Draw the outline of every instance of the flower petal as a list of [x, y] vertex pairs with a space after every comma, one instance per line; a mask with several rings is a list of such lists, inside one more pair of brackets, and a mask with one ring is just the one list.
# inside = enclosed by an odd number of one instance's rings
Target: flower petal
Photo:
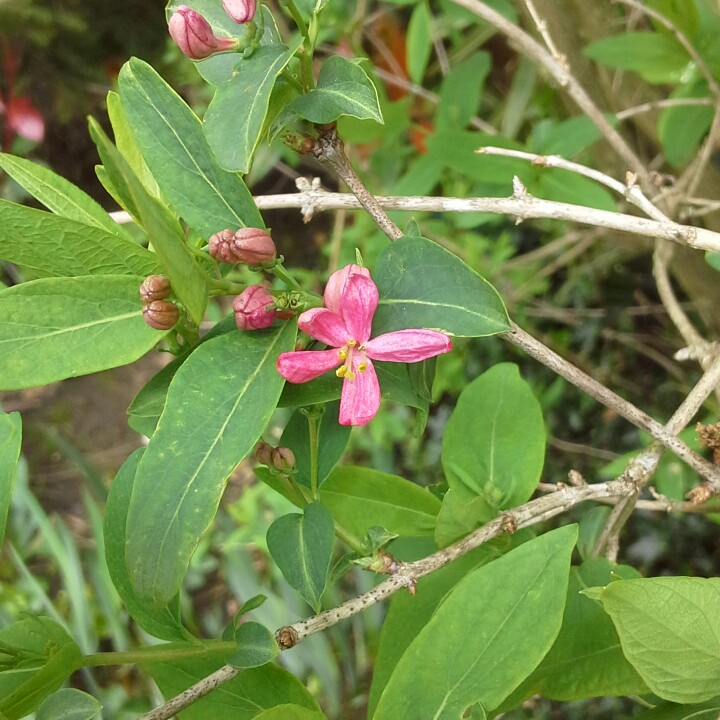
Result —
[[418, 362], [449, 351], [453, 348], [450, 338], [445, 334], [437, 331], [424, 329], [408, 329], [380, 335], [365, 344], [366, 356], [376, 360], [399, 362]]
[[309, 335], [317, 340], [333, 347], [342, 347], [350, 337], [341, 317], [337, 314], [324, 308], [313, 308], [301, 314], [298, 320], [298, 327]]
[[331, 275], [327, 283], [324, 294], [324, 304], [326, 308], [336, 313], [340, 314], [341, 308], [341, 298], [343, 289], [348, 278], [354, 274], [360, 274], [370, 278], [370, 274], [367, 269], [355, 264], [351, 264], [337, 271]]
[[380, 388], [372, 362], [368, 361], [365, 371], [360, 373], [353, 362], [354, 379], [345, 378], [343, 382], [339, 414], [339, 424], [344, 425], [366, 425], [377, 414], [380, 403]]
[[342, 364], [336, 348], [322, 351], [294, 351], [280, 354], [277, 361], [277, 369], [281, 376], [292, 383], [305, 383]]
[[353, 274], [348, 279], [343, 289], [341, 301], [341, 315], [350, 336], [360, 344], [364, 344], [370, 337], [372, 321], [379, 299], [379, 295], [377, 287], [370, 277], [358, 274]]

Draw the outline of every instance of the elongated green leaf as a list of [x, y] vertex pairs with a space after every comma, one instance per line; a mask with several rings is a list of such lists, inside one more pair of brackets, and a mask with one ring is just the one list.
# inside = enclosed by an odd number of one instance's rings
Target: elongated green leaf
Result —
[[459, 581], [478, 567], [496, 558], [501, 553], [494, 547], [487, 543], [459, 558], [454, 562], [418, 580], [416, 596], [405, 593], [396, 593], [393, 597], [387, 614], [383, 622], [380, 643], [374, 669], [368, 704], [368, 718], [373, 718], [375, 709], [382, 693], [405, 651], [431, 618], [437, 607]]
[[145, 601], [136, 594], [130, 580], [125, 560], [127, 514], [138, 464], [145, 449], [139, 449], [129, 456], [121, 467], [113, 481], [107, 500], [103, 532], [105, 543], [105, 554], [108, 570], [113, 583], [128, 611], [135, 621], [149, 634], [164, 640], [188, 640], [191, 636], [180, 623], [176, 600], [166, 606], [158, 607]]
[[627, 566], [617, 566], [606, 559], [596, 557], [571, 570], [562, 628], [553, 646], [538, 667], [502, 705], [508, 709], [515, 707], [524, 700], [536, 694], [556, 700], [568, 701], [599, 696], [645, 695], [648, 691], [647, 686], [623, 655], [619, 640], [611, 621], [599, 604], [579, 593], [589, 586], [610, 583], [612, 579], [638, 577], [638, 572]]
[[650, 83], [672, 83], [679, 82], [690, 61], [688, 54], [676, 39], [670, 35], [648, 32], [630, 32], [603, 38], [585, 47], [583, 54], [610, 67], [636, 71]]
[[[334, 402], [317, 409], [311, 408], [308, 412], [311, 417], [314, 413], [317, 426], [317, 484], [322, 484], [341, 456], [349, 439], [351, 427], [338, 424], [339, 402]], [[311, 449], [312, 437], [310, 433], [310, 417], [300, 411], [295, 410], [283, 432], [279, 445], [290, 448], [295, 455], [296, 463], [295, 481], [307, 487], [311, 487]]]
[[538, 482], [544, 461], [545, 431], [541, 408], [528, 385], [520, 376], [518, 367], [510, 363], [502, 363], [492, 367], [465, 387], [447, 424], [443, 438], [442, 457], [444, 470], [455, 501], [460, 504], [472, 502], [478, 496], [482, 498], [482, 504], [473, 508], [477, 511], [476, 524], [482, 524], [502, 510], [522, 504], [530, 498]]
[[254, 153], [263, 131], [271, 94], [277, 77], [293, 56], [302, 40], [298, 39], [297, 43], [291, 48], [281, 45], [264, 46], [255, 51], [251, 57], [239, 63], [230, 79], [218, 86], [215, 94], [204, 116], [204, 127], [205, 135], [219, 163], [227, 170], [247, 173], [250, 169]]
[[104, 229], [108, 233], [119, 236], [125, 240], [129, 239], [122, 227], [116, 224], [99, 204], [79, 188], [47, 168], [43, 167], [25, 159], [0, 152], [0, 167], [11, 177], [53, 213], [82, 224]]
[[327, 716], [323, 713], [319, 711], [313, 711], [297, 705], [284, 704], [264, 711], [255, 717], [255, 720], [327, 720]]
[[[217, 688], [207, 696], [182, 711], [183, 720], [206, 720], [210, 718], [228, 720], [252, 720], [265, 710], [287, 704], [298, 705], [310, 711], [319, 712], [320, 708], [308, 691], [296, 677], [274, 664], [268, 664], [261, 667], [248, 669]], [[148, 665], [148, 669], [166, 698], [173, 697], [221, 667], [225, 662], [205, 659], [194, 659]]]
[[269, 552], [291, 586], [295, 588], [317, 613], [320, 609], [320, 601], [328, 580], [334, 540], [334, 524], [331, 514], [321, 503], [315, 502], [304, 507], [303, 514], [292, 513], [279, 518], [268, 528], [267, 539]]
[[404, 237], [391, 244], [378, 258], [374, 276], [380, 295], [380, 302], [373, 323], [373, 335], [406, 328], [425, 328], [441, 330], [455, 336], [472, 337], [491, 335], [507, 331], [510, 326], [505, 308], [496, 290], [484, 279], [454, 255], [426, 238], [418, 237]]
[[635, 720], [717, 720], [720, 710], [720, 700], [717, 699], [706, 703], [696, 704], [688, 704], [662, 703], [649, 710], [634, 716]]
[[0, 411], [0, 547], [2, 546], [11, 499], [16, 476], [21, 447], [22, 431], [22, 420], [20, 414], [16, 412], [8, 414]]
[[159, 266], [153, 254], [132, 241], [94, 225], [90, 225], [43, 211], [0, 200], [0, 258], [43, 275], [68, 276], [123, 274], [145, 276], [159, 271]]
[[417, 709], [422, 708], [422, 716], [439, 720], [457, 720], [469, 706], [479, 703], [486, 709], [493, 709], [535, 668], [552, 644], [561, 626], [571, 553], [577, 537], [576, 526], [566, 526], [528, 542], [504, 556], [470, 573], [457, 584], [404, 653], [382, 694], [373, 716], [373, 720], [403, 720], [417, 717]]
[[332, 56], [324, 62], [320, 71], [316, 88], [308, 93], [300, 96], [292, 103], [291, 109], [301, 117], [313, 123], [330, 123], [345, 115], [361, 119], [371, 119], [383, 124], [382, 116], [375, 86], [362, 68], [357, 64], [340, 56]]
[[116, 168], [121, 175], [155, 251], [177, 297], [186, 307], [192, 319], [198, 324], [202, 321], [207, 300], [205, 276], [193, 257], [185, 241], [185, 236], [179, 223], [157, 199], [150, 195], [145, 187], [135, 175], [128, 164], [95, 121], [90, 119], [90, 131], [106, 166]]
[[448, 75], [444, 77], [440, 92], [440, 99], [436, 119], [436, 127], [440, 129], [445, 128], [465, 128], [479, 107], [485, 80], [491, 68], [491, 62], [490, 55], [485, 52], [478, 52], [471, 55], [451, 69]]
[[54, 693], [43, 701], [36, 714], [36, 720], [91, 720], [99, 714], [102, 708], [101, 703], [91, 696], [79, 690], [71, 688], [64, 688]]
[[432, 35], [432, 20], [427, 2], [418, 2], [413, 11], [408, 26], [406, 42], [406, 56], [408, 72], [412, 81], [417, 84], [422, 85], [423, 79], [431, 53], [433, 40]]
[[0, 389], [16, 389], [41, 385], [130, 363], [142, 356], [162, 338], [163, 333], [149, 327], [143, 319], [138, 291], [142, 278], [122, 276], [88, 276], [79, 278], [48, 278], [25, 283], [0, 291]]
[[372, 526], [380, 526], [400, 536], [415, 536], [432, 534], [441, 502], [428, 491], [401, 477], [367, 468], [347, 466], [335, 468], [321, 488], [320, 498], [341, 525], [359, 537], [363, 537]]
[[262, 666], [272, 661], [279, 653], [279, 648], [271, 631], [263, 625], [253, 622], [245, 622], [238, 626], [235, 632], [235, 640], [238, 645], [237, 651], [230, 656], [227, 661], [229, 665], [240, 668], [250, 668]]
[[80, 649], [63, 628], [50, 618], [32, 616], [16, 622], [0, 630], [0, 647], [5, 665], [8, 657], [16, 659], [14, 664], [0, 674], [0, 711], [10, 720], [19, 720], [37, 709], [43, 699], [58, 689], [74, 671], [82, 665], [82, 654]]
[[667, 577], [625, 580], [611, 583], [599, 593], [603, 607], [610, 616], [618, 633], [624, 654], [653, 692], [669, 701], [683, 703], [704, 702], [718, 695], [720, 684], [720, 578]]
[[279, 353], [293, 349], [296, 332], [294, 323], [290, 322], [266, 331], [227, 333], [200, 345], [183, 364], [170, 384], [165, 408], [137, 472], [128, 514], [126, 560], [132, 583], [139, 596], [158, 605], [165, 605], [177, 592], [195, 547], [215, 515], [227, 478], [235, 467], [252, 448], [275, 408], [283, 383], [274, 366]]
[[195, 230], [206, 237], [228, 227], [264, 227], [263, 221], [246, 186], [237, 174], [225, 171], [219, 166], [205, 137], [199, 120], [182, 100], [149, 65], [136, 58], [125, 64], [119, 75], [120, 94], [123, 106], [144, 159], [163, 193], [174, 209]]

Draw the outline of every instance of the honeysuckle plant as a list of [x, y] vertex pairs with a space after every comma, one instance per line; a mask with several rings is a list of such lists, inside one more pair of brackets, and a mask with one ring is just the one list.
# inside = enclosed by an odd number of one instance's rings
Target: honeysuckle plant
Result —
[[[330, 3], [285, 0], [274, 10], [250, 0], [171, 0], [166, 9], [169, 34], [208, 84], [211, 100], [201, 120], [150, 64], [134, 57], [124, 65], [106, 103], [114, 140], [92, 119], [89, 128], [100, 157], [98, 179], [135, 227], [114, 221], [92, 198], [50, 170], [10, 155], [0, 155], [0, 167], [48, 209], [40, 210], [0, 200], [0, 256], [22, 281], [0, 290], [0, 390], [23, 390], [132, 363], [157, 348], [173, 358], [134, 397], [127, 420], [148, 441], [126, 459], [109, 486], [103, 529], [106, 569], [126, 613], [154, 641], [123, 652], [102, 652], [72, 636], [56, 617], [24, 616], [0, 629], [0, 718], [89, 716], [98, 709], [79, 691], [58, 688], [78, 670], [127, 663], [152, 676], [168, 702], [146, 718], [168, 718], [198, 700], [194, 713], [263, 720], [321, 720], [327, 716], [300, 670], [304, 639], [393, 596], [379, 636], [361, 646], [378, 647], [366, 701], [371, 720], [402, 720], [497, 717], [539, 695], [558, 701], [627, 694], [643, 698], [650, 718], [715, 715], [720, 707], [718, 579], [645, 577], [616, 561], [620, 530], [667, 448], [687, 465], [689, 504], [653, 496], [642, 507], [662, 510], [716, 509], [718, 468], [677, 436], [717, 384], [720, 368], [711, 343], [697, 343], [687, 355], [699, 358], [706, 374], [665, 426], [550, 350], [511, 321], [499, 292], [480, 273], [477, 252], [455, 252], [423, 235], [424, 215], [399, 228], [373, 193], [362, 181], [344, 149], [343, 128], [380, 128], [388, 110], [397, 122], [399, 107], [379, 98], [371, 62], [349, 56], [350, 42], [332, 50], [328, 33], [341, 12]], [[626, 184], [555, 156], [583, 151], [599, 134], [631, 165], [636, 155], [598, 109], [569, 127], [543, 128], [527, 140], [554, 149], [550, 160], [532, 148], [495, 130], [493, 152], [473, 153], [489, 139], [465, 128], [479, 126], [477, 82], [489, 72], [489, 58], [462, 45], [461, 66], [443, 81], [439, 111], [401, 184], [431, 190], [449, 170], [462, 174], [455, 188], [482, 188], [494, 197], [469, 199], [464, 210], [577, 221], [704, 250], [716, 268], [720, 238], [710, 229], [680, 225], [646, 198], [648, 174], [635, 167]], [[347, 463], [351, 433], [367, 445], [385, 407], [401, 407], [398, 419], [420, 438], [433, 410], [436, 365], [460, 361], [452, 347], [501, 336], [651, 435], [655, 442], [613, 470], [614, 481], [589, 483], [570, 467], [572, 484], [541, 485], [546, 438], [542, 403], [516, 363], [502, 362], [483, 369], [432, 419], [435, 434], [441, 426], [441, 468], [434, 488], [374, 466], [380, 456], [365, 452], [363, 465]], [[336, 172], [387, 239], [368, 264], [350, 263], [359, 232], [349, 228], [316, 270], [326, 285], [284, 261], [285, 229], [271, 233], [245, 179], [261, 146], [278, 139]], [[187, 617], [187, 576], [197, 547], [208, 540], [227, 482], [239, 464], [255, 458], [255, 481], [284, 508], [263, 527], [270, 576], [284, 587], [264, 606], [265, 593], [239, 599], [222, 638], [203, 638]], [[691, 57], [678, 37], [651, 32], [672, 70], [648, 67], [686, 99], [714, 86], [715, 58]], [[457, 1], [516, 42], [585, 103], [590, 101], [552, 53], [484, 2]], [[0, 415], [0, 538], [5, 533], [23, 426], [18, 412]], [[420, 82], [432, 48], [439, 48], [428, 3], [411, 7], [408, 73]], [[616, 505], [594, 507], [579, 523], [548, 528], [541, 523], [591, 499]], [[336, 199], [309, 182], [297, 205], [306, 219]], [[413, 198], [413, 205], [439, 214], [463, 206], [463, 198]], [[649, 219], [619, 213], [608, 191], [617, 189]], [[686, 28], [706, 53], [712, 43], [699, 22]], [[466, 35], [453, 19], [444, 39], [450, 44]], [[701, 437], [713, 449], [718, 427], [708, 423]], [[550, 199], [537, 202], [526, 185], [534, 180]], [[277, 655], [297, 645], [294, 664], [281, 665]], [[500, 245], [483, 264], [490, 268], [507, 250]], [[708, 6], [693, 0], [692, 7], [719, 22]], [[607, 47], [593, 45], [591, 55], [607, 59]], [[662, 278], [664, 253], [655, 253], [656, 272]], [[538, 166], [555, 163], [572, 178]], [[206, 691], [223, 684], [221, 701]], [[263, 524], [265, 509], [250, 514]]]

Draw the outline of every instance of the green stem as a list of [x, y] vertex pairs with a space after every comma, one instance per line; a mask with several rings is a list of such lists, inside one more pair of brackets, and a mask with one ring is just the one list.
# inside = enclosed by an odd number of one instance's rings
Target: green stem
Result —
[[286, 66], [281, 73], [281, 77], [287, 82], [295, 88], [298, 92], [303, 93], [304, 91], [304, 87]]
[[283, 4], [286, 6], [293, 19], [298, 27], [304, 38], [309, 39], [308, 27], [294, 1], [295, 0], [284, 0]]
[[269, 272], [290, 287], [301, 292], [304, 292], [302, 287], [292, 275], [284, 266], [281, 262], [277, 262], [273, 267], [269, 269]]
[[221, 657], [230, 653], [237, 648], [237, 643], [230, 641], [211, 640], [193, 644], [173, 644], [149, 646], [135, 651], [99, 653], [87, 656], [83, 660], [83, 667], [94, 667], [129, 664], [141, 665], [145, 663], [151, 663], [174, 660], [212, 654]]
[[335, 535], [359, 556], [363, 557], [367, 555], [367, 551], [363, 547], [361, 540], [356, 536], [342, 526], [335, 520]]

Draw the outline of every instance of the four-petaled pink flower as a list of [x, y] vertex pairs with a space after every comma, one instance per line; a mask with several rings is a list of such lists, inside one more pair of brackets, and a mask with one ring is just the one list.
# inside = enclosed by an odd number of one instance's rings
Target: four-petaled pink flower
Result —
[[336, 374], [343, 379], [339, 418], [341, 425], [365, 425], [377, 414], [380, 402], [380, 389], [372, 361], [418, 362], [452, 350], [450, 338], [442, 332], [425, 329], [410, 329], [387, 333], [370, 339], [372, 319], [379, 301], [378, 290], [367, 269], [352, 264], [331, 275], [324, 293], [324, 307], [310, 309], [300, 316], [298, 322], [300, 329], [331, 348], [326, 350], [288, 352], [280, 355], [277, 364], [278, 371], [288, 382], [301, 383], [309, 381], [336, 367]]

